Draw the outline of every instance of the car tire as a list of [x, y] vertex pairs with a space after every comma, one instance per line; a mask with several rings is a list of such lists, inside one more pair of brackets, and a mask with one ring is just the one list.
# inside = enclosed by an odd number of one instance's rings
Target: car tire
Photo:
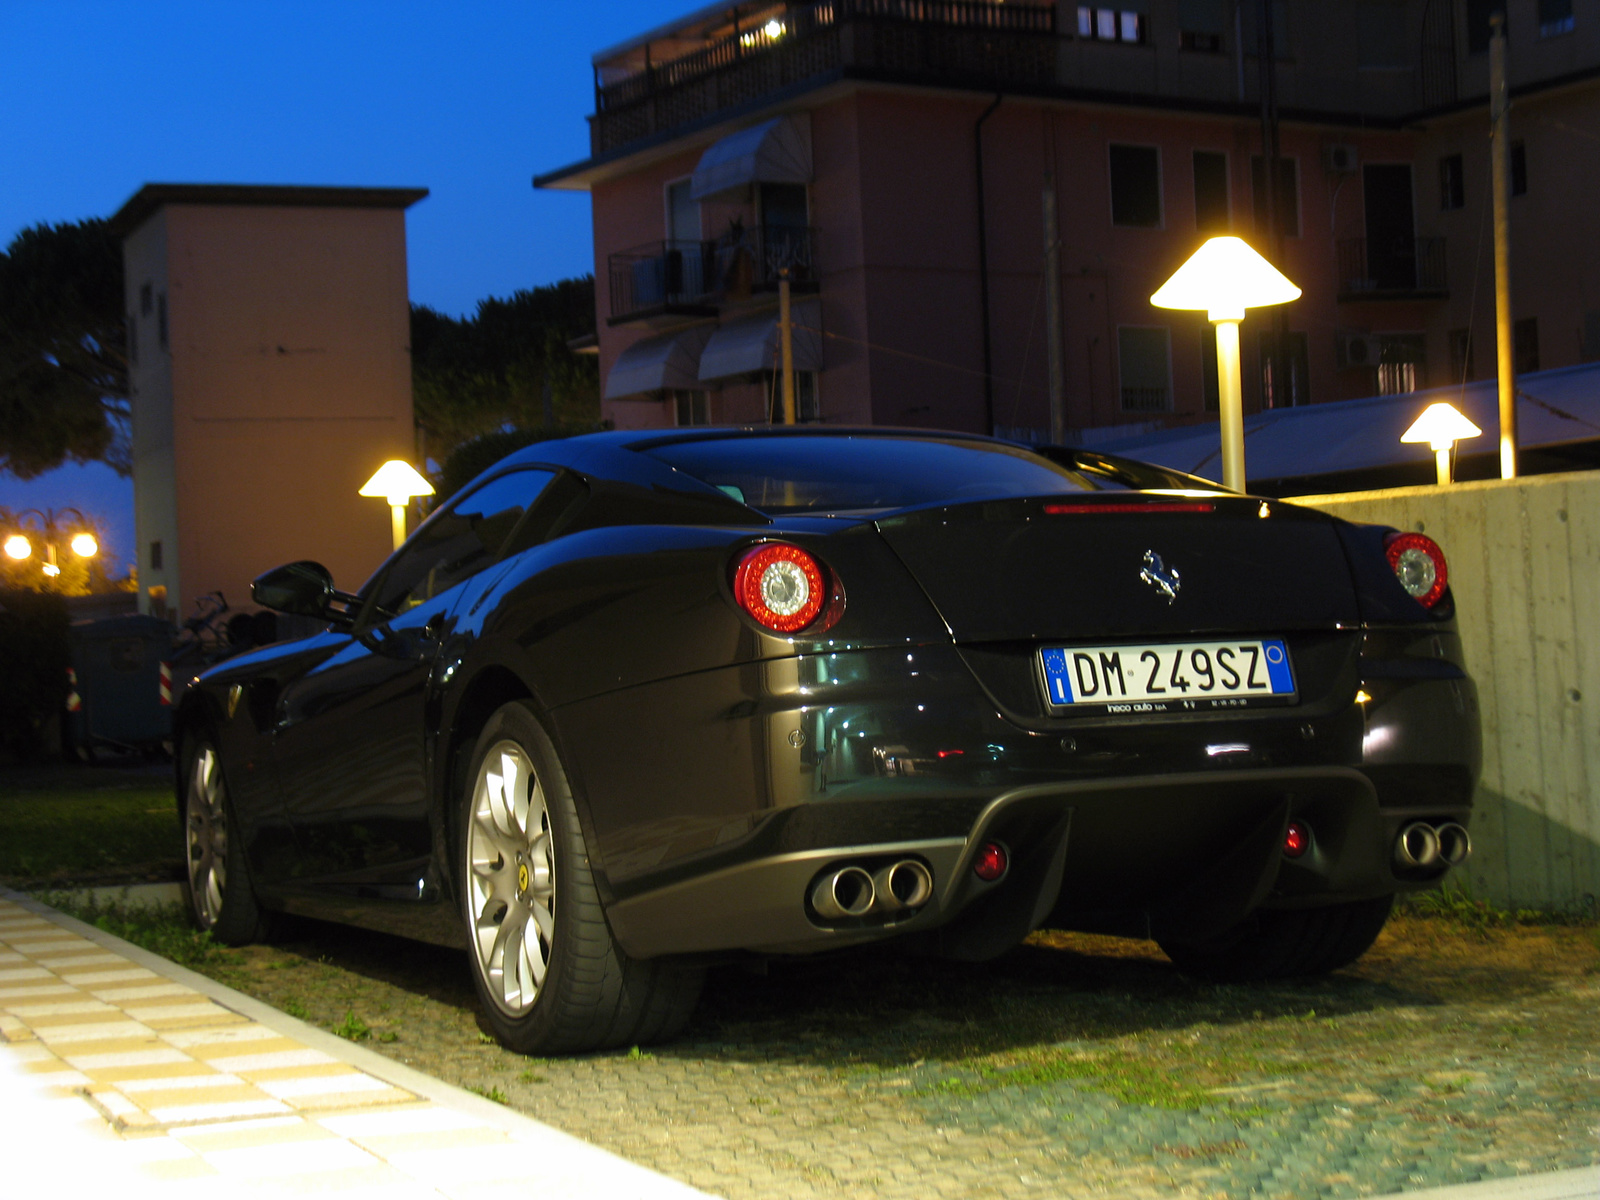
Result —
[[1246, 982], [1323, 975], [1351, 964], [1371, 947], [1389, 916], [1394, 900], [1393, 894], [1374, 898], [1308, 909], [1260, 910], [1224, 934], [1201, 942], [1157, 939], [1161, 948], [1182, 972], [1213, 982]]
[[465, 777], [458, 854], [461, 901], [474, 982], [490, 1029], [506, 1047], [527, 1054], [568, 1054], [671, 1039], [687, 1024], [699, 995], [703, 972], [699, 969], [630, 959], [612, 937], [597, 891], [570, 784], [551, 739], [529, 705], [515, 701], [494, 712], [477, 740]]
[[194, 924], [225, 945], [240, 946], [265, 939], [268, 928], [268, 914], [261, 908], [254, 893], [245, 854], [220, 758], [212, 741], [201, 738], [186, 747], [185, 769], [181, 777], [185, 859], [184, 894]]

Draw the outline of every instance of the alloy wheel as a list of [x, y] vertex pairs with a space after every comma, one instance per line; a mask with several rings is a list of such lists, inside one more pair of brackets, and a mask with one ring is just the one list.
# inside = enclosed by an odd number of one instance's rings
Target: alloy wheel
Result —
[[490, 998], [506, 1014], [517, 1017], [532, 1008], [545, 979], [553, 946], [555, 893], [555, 869], [550, 819], [540, 781], [525, 750], [513, 740], [497, 742], [484, 757], [473, 786], [466, 847], [468, 864], [467, 901], [474, 952]]
[[186, 842], [188, 875], [196, 918], [203, 929], [213, 928], [220, 916], [226, 887], [228, 832], [224, 803], [224, 786], [216, 757], [210, 746], [202, 746], [195, 757], [186, 794]]

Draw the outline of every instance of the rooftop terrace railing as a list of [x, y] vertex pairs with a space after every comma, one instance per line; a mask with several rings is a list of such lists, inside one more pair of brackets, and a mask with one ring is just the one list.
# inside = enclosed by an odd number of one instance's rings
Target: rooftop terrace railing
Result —
[[1049, 83], [1055, 71], [1056, 6], [996, 3], [982, 0], [823, 0], [787, 9], [778, 28], [759, 25], [662, 64], [649, 64], [626, 78], [597, 85], [591, 147], [596, 155], [846, 66], [877, 68], [946, 82], [958, 80], [975, 84], [1024, 86]]

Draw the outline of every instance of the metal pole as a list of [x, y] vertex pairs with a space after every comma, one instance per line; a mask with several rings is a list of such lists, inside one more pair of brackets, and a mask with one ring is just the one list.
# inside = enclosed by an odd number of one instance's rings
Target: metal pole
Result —
[[391, 505], [391, 518], [393, 549], [398, 551], [406, 538], [406, 511], [404, 505]]
[[1232, 491], [1245, 492], [1246, 486], [1242, 401], [1242, 386], [1239, 347], [1239, 321], [1234, 319], [1215, 320], [1218, 365], [1219, 407], [1223, 485]]
[[1451, 450], [1447, 448], [1435, 450], [1437, 484], [1441, 486], [1447, 486], [1452, 482], [1451, 473]]
[[1514, 478], [1518, 474], [1515, 375], [1511, 297], [1509, 214], [1510, 184], [1509, 102], [1506, 78], [1506, 42], [1503, 12], [1491, 15], [1490, 68], [1491, 148], [1496, 320], [1496, 337], [1501, 469], [1502, 478]]
[[1053, 444], [1064, 445], [1066, 424], [1060, 277], [1060, 249], [1053, 170], [1045, 171], [1042, 201], [1045, 251], [1044, 255], [1048, 388], [1050, 411], [1050, 439]]
[[790, 290], [789, 267], [783, 267], [779, 275], [779, 316], [781, 359], [783, 424], [796, 425]]

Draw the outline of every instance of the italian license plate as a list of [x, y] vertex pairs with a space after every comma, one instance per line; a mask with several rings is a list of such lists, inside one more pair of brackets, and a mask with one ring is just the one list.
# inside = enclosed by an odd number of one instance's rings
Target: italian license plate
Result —
[[1227, 641], [1055, 648], [1038, 651], [1049, 705], [1054, 712], [1098, 710], [1110, 713], [1195, 712], [1294, 702], [1296, 689], [1285, 642], [1274, 639], [1236, 639]]

